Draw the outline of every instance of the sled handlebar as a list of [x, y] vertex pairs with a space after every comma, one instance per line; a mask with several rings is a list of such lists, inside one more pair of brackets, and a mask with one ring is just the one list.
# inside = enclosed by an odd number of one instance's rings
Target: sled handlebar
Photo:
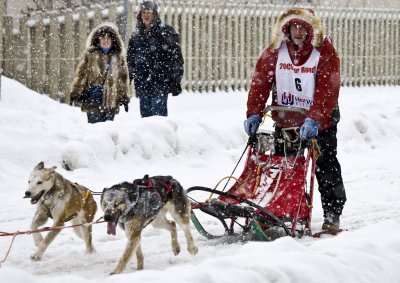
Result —
[[296, 112], [300, 113], [305, 116], [307, 116], [307, 112], [305, 109], [292, 107], [282, 106], [273, 106], [269, 105], [264, 109], [263, 113], [264, 115], [271, 111], [275, 110], [277, 111], [292, 112]]

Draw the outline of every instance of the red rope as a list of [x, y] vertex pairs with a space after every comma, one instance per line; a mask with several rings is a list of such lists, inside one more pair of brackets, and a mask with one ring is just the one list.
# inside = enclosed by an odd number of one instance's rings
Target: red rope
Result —
[[99, 219], [94, 222], [81, 224], [77, 224], [68, 226], [48, 227], [40, 228], [42, 229], [32, 230], [23, 231], [11, 232], [0, 232], [0, 237], [3, 236], [10, 236], [26, 234], [30, 234], [42, 232], [47, 232], [49, 231], [75, 227], [82, 226], [90, 225], [95, 224], [103, 223], [106, 221], [101, 221], [99, 220], [103, 218], [101, 216]]
[[48, 227], [40, 228], [42, 229], [23, 231], [17, 231], [12, 233], [6, 232], [0, 232], [0, 237], [3, 236], [13, 236], [13, 237], [8, 249], [4, 258], [1, 262], [0, 260], [0, 265], [5, 262], [10, 252], [16, 236], [26, 234], [31, 234], [35, 233], [44, 232], [55, 230], [58, 230], [67, 228], [71, 228], [81, 226], [85, 226], [95, 224], [103, 223], [106, 221], [102, 220], [101, 222], [102, 217], [99, 218], [99, 219], [94, 222], [81, 224], [77, 224], [68, 226]]

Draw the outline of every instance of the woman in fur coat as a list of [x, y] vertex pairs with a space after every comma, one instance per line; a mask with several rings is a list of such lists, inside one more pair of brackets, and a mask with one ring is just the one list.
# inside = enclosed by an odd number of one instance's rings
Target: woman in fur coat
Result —
[[126, 54], [122, 40], [117, 27], [112, 23], [103, 23], [94, 28], [89, 35], [86, 44], [86, 49], [75, 72], [70, 93], [71, 102], [77, 102], [81, 104], [81, 110], [87, 113], [89, 123], [103, 122], [109, 120], [113, 120], [115, 115], [119, 112], [119, 106], [123, 104], [127, 112], [130, 98], [128, 70], [126, 60]]

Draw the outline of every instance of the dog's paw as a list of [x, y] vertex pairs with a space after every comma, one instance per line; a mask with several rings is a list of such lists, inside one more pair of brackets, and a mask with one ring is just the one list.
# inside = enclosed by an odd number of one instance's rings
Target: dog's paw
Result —
[[198, 253], [198, 249], [197, 246], [193, 246], [189, 248], [188, 247], [188, 252], [193, 255], [196, 255]]
[[36, 252], [30, 256], [30, 259], [34, 261], [40, 261], [42, 257], [43, 253], [40, 251], [38, 251]]
[[143, 262], [141, 263], [138, 262], [137, 265], [137, 270], [140, 271], [138, 270], [143, 270], [144, 269], [144, 265]]
[[180, 247], [181, 246], [177, 245], [172, 247], [174, 248], [172, 249], [175, 256], [177, 256], [180, 252]]
[[91, 254], [96, 252], [95, 248], [93, 247], [89, 247], [91, 248], [87, 248], [86, 251], [87, 254]]

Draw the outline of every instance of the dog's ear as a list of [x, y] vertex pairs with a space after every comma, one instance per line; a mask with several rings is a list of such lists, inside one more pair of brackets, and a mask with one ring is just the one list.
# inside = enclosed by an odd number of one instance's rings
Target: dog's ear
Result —
[[53, 166], [49, 169], [51, 173], [54, 173], [56, 168], [57, 168], [57, 166]]
[[44, 168], [44, 162], [42, 161], [39, 163], [38, 163], [34, 169], [35, 170], [40, 170]]
[[108, 189], [109, 188], [104, 188], [100, 197], [100, 202], [102, 203], [103, 202], [103, 198], [104, 194]]

